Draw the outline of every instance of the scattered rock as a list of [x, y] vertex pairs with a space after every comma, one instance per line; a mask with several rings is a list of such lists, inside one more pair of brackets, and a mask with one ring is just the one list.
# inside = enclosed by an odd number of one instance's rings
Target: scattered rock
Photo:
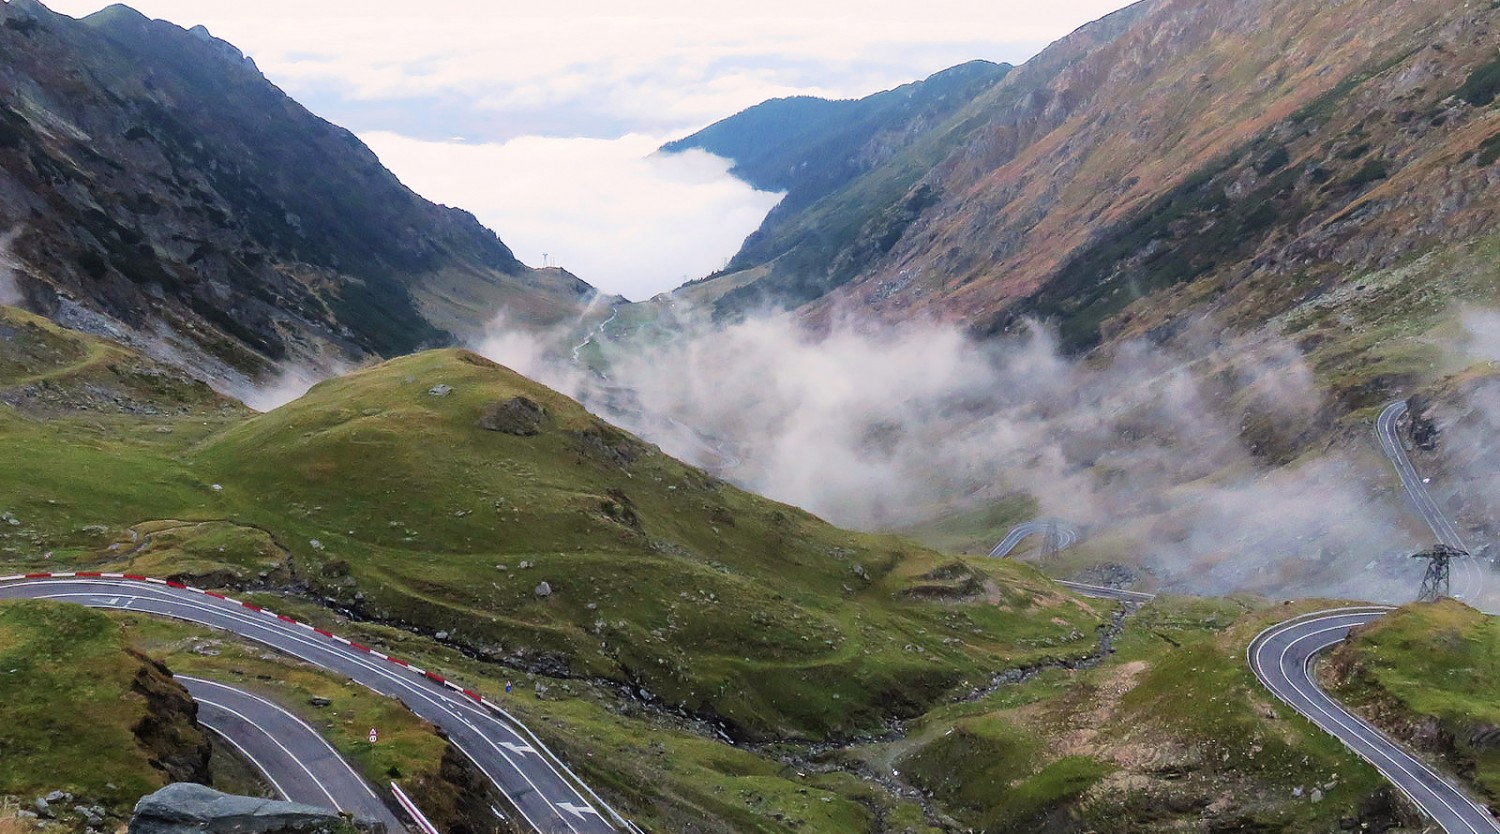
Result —
[[320, 696], [310, 696], [307, 703], [317, 707], [329, 707], [332, 703], [331, 699]]
[[435, 639], [440, 640], [446, 640], [449, 636], [449, 632], [445, 631], [438, 631], [435, 635]]
[[428, 390], [428, 395], [435, 397], [446, 397], [454, 390], [449, 386], [445, 384], [436, 384]]
[[325, 548], [322, 542], [316, 539], [309, 540], [309, 546], [316, 551], [323, 551]]
[[59, 790], [54, 790], [45, 796], [46, 801], [50, 803], [65, 803], [70, 801], [74, 798], [72, 794]]
[[516, 436], [527, 437], [539, 434], [549, 415], [544, 407], [532, 400], [523, 396], [517, 396], [504, 401], [487, 406], [482, 413], [477, 424], [485, 430], [494, 431]]
[[222, 484], [215, 483], [210, 486], [212, 491], [219, 492], [223, 491], [223, 487]]
[[496, 564], [495, 568], [500, 571], [507, 571], [508, 569], [507, 565], [503, 564]]
[[129, 834], [270, 834], [276, 832], [332, 832], [343, 826], [343, 818], [334, 811], [296, 803], [230, 795], [193, 783], [174, 783], [142, 798], [135, 807], [128, 829]]
[[43, 798], [40, 797], [35, 800], [34, 807], [36, 815], [43, 819], [53, 819], [53, 812], [48, 802]]
[[552, 595], [553, 591], [549, 583], [544, 581], [537, 585], [534, 592], [537, 597], [547, 597]]

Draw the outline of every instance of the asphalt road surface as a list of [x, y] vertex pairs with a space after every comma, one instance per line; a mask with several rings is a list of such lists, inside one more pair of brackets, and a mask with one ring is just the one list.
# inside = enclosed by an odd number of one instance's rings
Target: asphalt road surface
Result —
[[1449, 834], [1496, 834], [1500, 827], [1484, 807], [1372, 726], [1343, 708], [1313, 682], [1310, 670], [1313, 657], [1319, 652], [1346, 639], [1351, 628], [1375, 620], [1389, 609], [1374, 606], [1328, 610], [1294, 618], [1264, 631], [1250, 645], [1247, 656], [1254, 673], [1272, 693], [1369, 762]]
[[1068, 588], [1082, 595], [1096, 598], [1111, 599], [1126, 603], [1143, 604], [1155, 599], [1155, 594], [1063, 580], [1053, 580], [1058, 584]]
[[1032, 520], [1015, 525], [988, 555], [997, 558], [1005, 558], [1027, 537], [1032, 535], [1053, 536], [1055, 548], [1060, 551], [1073, 545], [1078, 539], [1078, 532], [1069, 525], [1059, 522], [1047, 520]]
[[384, 804], [370, 786], [317, 731], [296, 716], [266, 698], [228, 684], [178, 675], [176, 679], [186, 687], [199, 706], [198, 722], [220, 736], [263, 773], [282, 799], [354, 814], [355, 818], [383, 823], [390, 834], [403, 831], [402, 821]]
[[[1387, 405], [1377, 419], [1376, 434], [1383, 451], [1394, 467], [1412, 504], [1432, 531], [1438, 542], [1466, 552], [1468, 548], [1451, 522], [1433, 499], [1424, 482], [1411, 462], [1398, 434], [1399, 419], [1408, 412], [1405, 401], [1396, 401]], [[1454, 589], [1454, 597], [1477, 603], [1485, 585], [1485, 570], [1471, 557], [1461, 557], [1453, 561], [1451, 581]]]
[[43, 598], [169, 617], [226, 630], [349, 678], [381, 694], [398, 697], [416, 714], [440, 727], [510, 801], [530, 826], [542, 834], [601, 834], [635, 828], [582, 783], [522, 724], [497, 705], [436, 675], [361, 645], [251, 605], [174, 583], [115, 575], [79, 577], [70, 574], [0, 578], [0, 598]]

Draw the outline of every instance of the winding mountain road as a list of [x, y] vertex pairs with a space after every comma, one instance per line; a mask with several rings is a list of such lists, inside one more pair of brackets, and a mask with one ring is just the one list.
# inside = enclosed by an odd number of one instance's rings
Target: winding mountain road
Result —
[[[1376, 434], [1383, 451], [1395, 469], [1410, 501], [1440, 543], [1467, 553], [1468, 548], [1452, 523], [1437, 504], [1411, 462], [1398, 434], [1399, 420], [1407, 413], [1408, 407], [1405, 401], [1395, 401], [1386, 406], [1377, 419]], [[1453, 594], [1457, 599], [1477, 601], [1485, 586], [1485, 573], [1472, 557], [1456, 558], [1455, 583], [1458, 587]]]
[[263, 773], [281, 798], [310, 805], [351, 813], [355, 818], [383, 823], [387, 832], [398, 834], [405, 827], [354, 768], [312, 727], [282, 707], [249, 691], [224, 683], [179, 675], [175, 678], [185, 686], [199, 706], [198, 721], [226, 741]]
[[1390, 609], [1378, 606], [1326, 610], [1296, 617], [1267, 629], [1254, 639], [1247, 650], [1248, 661], [1256, 676], [1272, 693], [1367, 761], [1450, 834], [1498, 834], [1500, 827], [1486, 809], [1448, 779], [1444, 778], [1371, 725], [1348, 711], [1318, 686], [1311, 675], [1311, 663], [1316, 654], [1346, 639], [1351, 629], [1375, 620]]
[[988, 555], [1000, 559], [1007, 556], [1028, 536], [1037, 535], [1045, 537], [1052, 536], [1054, 548], [1060, 551], [1073, 545], [1078, 539], [1079, 535], [1076, 529], [1064, 523], [1053, 520], [1039, 519], [1021, 523], [1013, 527]]
[[[1486, 808], [1365, 721], [1346, 710], [1316, 684], [1311, 673], [1312, 660], [1319, 653], [1347, 639], [1350, 629], [1373, 621], [1391, 609], [1381, 606], [1333, 609], [1292, 618], [1259, 634], [1246, 650], [1249, 663], [1257, 678], [1277, 697], [1367, 760], [1449, 834], [1500, 834], [1500, 826]], [[1468, 552], [1452, 522], [1444, 515], [1411, 462], [1397, 432], [1400, 418], [1408, 411], [1405, 401], [1387, 404], [1377, 419], [1375, 431], [1380, 446], [1396, 471], [1409, 499], [1440, 543]], [[1471, 558], [1458, 559], [1459, 598], [1475, 599], [1484, 588], [1484, 573]]]
[[639, 831], [587, 787], [522, 723], [495, 703], [432, 672], [328, 632], [247, 603], [174, 582], [129, 575], [78, 572], [0, 577], [0, 599], [48, 599], [169, 617], [229, 631], [348, 678], [376, 692], [401, 699], [414, 713], [440, 727], [452, 742], [503, 793], [531, 827], [542, 834], [607, 834], [621, 830]]

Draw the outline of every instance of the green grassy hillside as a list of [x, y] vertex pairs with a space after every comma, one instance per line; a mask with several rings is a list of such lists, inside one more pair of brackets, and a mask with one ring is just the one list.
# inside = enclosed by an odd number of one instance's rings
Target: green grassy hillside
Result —
[[1500, 621], [1449, 598], [1435, 603], [1409, 605], [1356, 632], [1355, 638], [1337, 649], [1329, 661], [1326, 678], [1339, 696], [1398, 737], [1441, 758], [1453, 771], [1470, 781], [1489, 802], [1500, 798], [1500, 739], [1494, 729], [1500, 725], [1500, 704], [1494, 696], [1500, 681]]
[[[840, 531], [797, 509], [747, 495], [596, 419], [569, 400], [472, 354], [448, 349], [399, 359], [318, 386], [301, 399], [266, 415], [216, 408], [155, 409], [155, 415], [76, 414], [37, 419], [13, 408], [0, 411], [0, 468], [7, 483], [0, 549], [17, 567], [112, 566], [240, 584], [296, 584], [341, 609], [443, 638], [481, 657], [559, 675], [610, 680], [707, 719], [747, 738], [820, 737], [873, 729], [892, 716], [916, 714], [950, 691], [983, 679], [990, 669], [1088, 652], [1102, 611], [1065, 595], [1023, 565], [955, 561], [895, 539]], [[60, 368], [78, 351], [105, 350], [97, 341], [63, 333], [78, 344], [58, 346]]]
[[[953, 567], [973, 588], [922, 578], [949, 563], [900, 541], [839, 531], [800, 511], [742, 493], [599, 421], [565, 398], [468, 353], [440, 351], [398, 360], [318, 387], [296, 403], [225, 430], [190, 453], [197, 476], [223, 485], [209, 512], [273, 531], [317, 591], [362, 614], [436, 633], [487, 656], [531, 667], [624, 682], [750, 736], [843, 734], [876, 725], [887, 714], [913, 712], [978, 670], [1046, 654], [1083, 650], [1099, 614], [1013, 566]], [[536, 415], [535, 435], [483, 429], [481, 416], [495, 407]]]
[[0, 794], [31, 798], [59, 789], [73, 794], [88, 805], [96, 802], [124, 814], [137, 798], [172, 781], [207, 774], [208, 742], [192, 721], [189, 697], [159, 668], [132, 649], [123, 630], [106, 615], [76, 606], [29, 601], [0, 603], [0, 762]]
[[[1296, 611], [1247, 603], [1164, 600], [1117, 623], [1113, 605], [1073, 597], [1017, 561], [945, 556], [894, 537], [855, 534], [722, 483], [599, 421], [570, 400], [474, 355], [449, 349], [404, 357], [317, 386], [300, 400], [263, 415], [172, 385], [136, 389], [132, 409], [84, 408], [95, 400], [0, 406], [0, 561], [6, 570], [125, 569], [235, 589], [262, 604], [393, 652], [494, 694], [516, 681], [506, 701], [598, 787], [653, 830], [929, 833], [935, 829], [1169, 831], [1210, 818], [1223, 830], [1315, 830], [1348, 819], [1382, 825], [1395, 817], [1391, 798], [1367, 766], [1265, 697], [1242, 662], [1244, 645], [1260, 627]], [[404, 712], [223, 636], [125, 613], [129, 641], [176, 668], [248, 683], [297, 706], [313, 693], [333, 699], [328, 712], [302, 710], [375, 777], [394, 769], [431, 790], [430, 803], [454, 820], [465, 816], [435, 760], [440, 745]], [[153, 367], [125, 349], [9, 312], [0, 343], [0, 391], [21, 390], [39, 375], [83, 393], [121, 362]], [[925, 532], [954, 544], [976, 540], [1004, 519], [980, 513]], [[356, 731], [371, 723], [402, 727], [406, 743], [363, 749]], [[1075, 669], [1113, 623], [1123, 629], [1100, 665]], [[53, 645], [29, 631], [0, 649]], [[1320, 803], [1287, 797], [1318, 784]], [[715, 731], [771, 744], [724, 744]], [[129, 750], [128, 740], [99, 737], [92, 743]], [[77, 676], [80, 665], [62, 657], [59, 674]]]
[[1174, 831], [1326, 831], [1342, 827], [1383, 829], [1400, 820], [1395, 793], [1370, 766], [1270, 697], [1255, 680], [1244, 659], [1247, 643], [1264, 627], [1318, 604], [1268, 607], [1254, 600], [1203, 600], [1162, 597], [1130, 619], [1108, 660], [1085, 670], [1050, 669], [969, 702], [940, 707], [912, 723], [907, 739], [868, 749], [862, 758], [876, 767], [895, 767], [913, 784], [939, 798], [961, 826], [992, 832], [1081, 831], [1133, 834]]

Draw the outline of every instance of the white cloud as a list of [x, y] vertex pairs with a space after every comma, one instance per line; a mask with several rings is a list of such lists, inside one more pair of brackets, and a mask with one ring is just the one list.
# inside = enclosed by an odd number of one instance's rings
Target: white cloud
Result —
[[9, 306], [14, 306], [22, 303], [23, 297], [16, 282], [14, 274], [16, 263], [10, 249], [13, 243], [20, 233], [20, 229], [12, 229], [4, 233], [0, 233], [0, 305]]
[[755, 190], [727, 174], [729, 162], [703, 152], [655, 156], [663, 137], [630, 135], [614, 140], [525, 137], [498, 144], [466, 144], [423, 141], [389, 133], [370, 133], [361, 137], [404, 182], [430, 199], [464, 207], [498, 231], [523, 261], [540, 264], [543, 254], [606, 291], [639, 300], [720, 268], [780, 197]]
[[[474, 0], [436, 0], [418, 5], [392, 0], [261, 0], [253, 5], [233, 0], [135, 0], [140, 11], [185, 25], [203, 24], [251, 54], [270, 77], [322, 114], [358, 131], [388, 130], [417, 136], [417, 127], [434, 122], [431, 112], [405, 123], [394, 122], [441, 98], [443, 120], [458, 121], [454, 111], [469, 110], [464, 135], [493, 142], [543, 130], [550, 111], [589, 112], [593, 118], [565, 123], [594, 125], [586, 135], [612, 137], [631, 130], [655, 133], [695, 128], [768, 98], [797, 91], [854, 97], [894, 86], [975, 57], [1018, 62], [1073, 28], [1123, 5], [1122, 0], [1065, 0], [1040, 5], [1019, 0], [933, 0], [921, 4], [848, 0], [771, 0], [729, 12], [719, 5], [661, 0], [564, 0], [539, 6]], [[80, 16], [104, 6], [101, 0], [52, 0], [53, 8]], [[372, 101], [407, 101], [405, 111], [368, 107]]]

